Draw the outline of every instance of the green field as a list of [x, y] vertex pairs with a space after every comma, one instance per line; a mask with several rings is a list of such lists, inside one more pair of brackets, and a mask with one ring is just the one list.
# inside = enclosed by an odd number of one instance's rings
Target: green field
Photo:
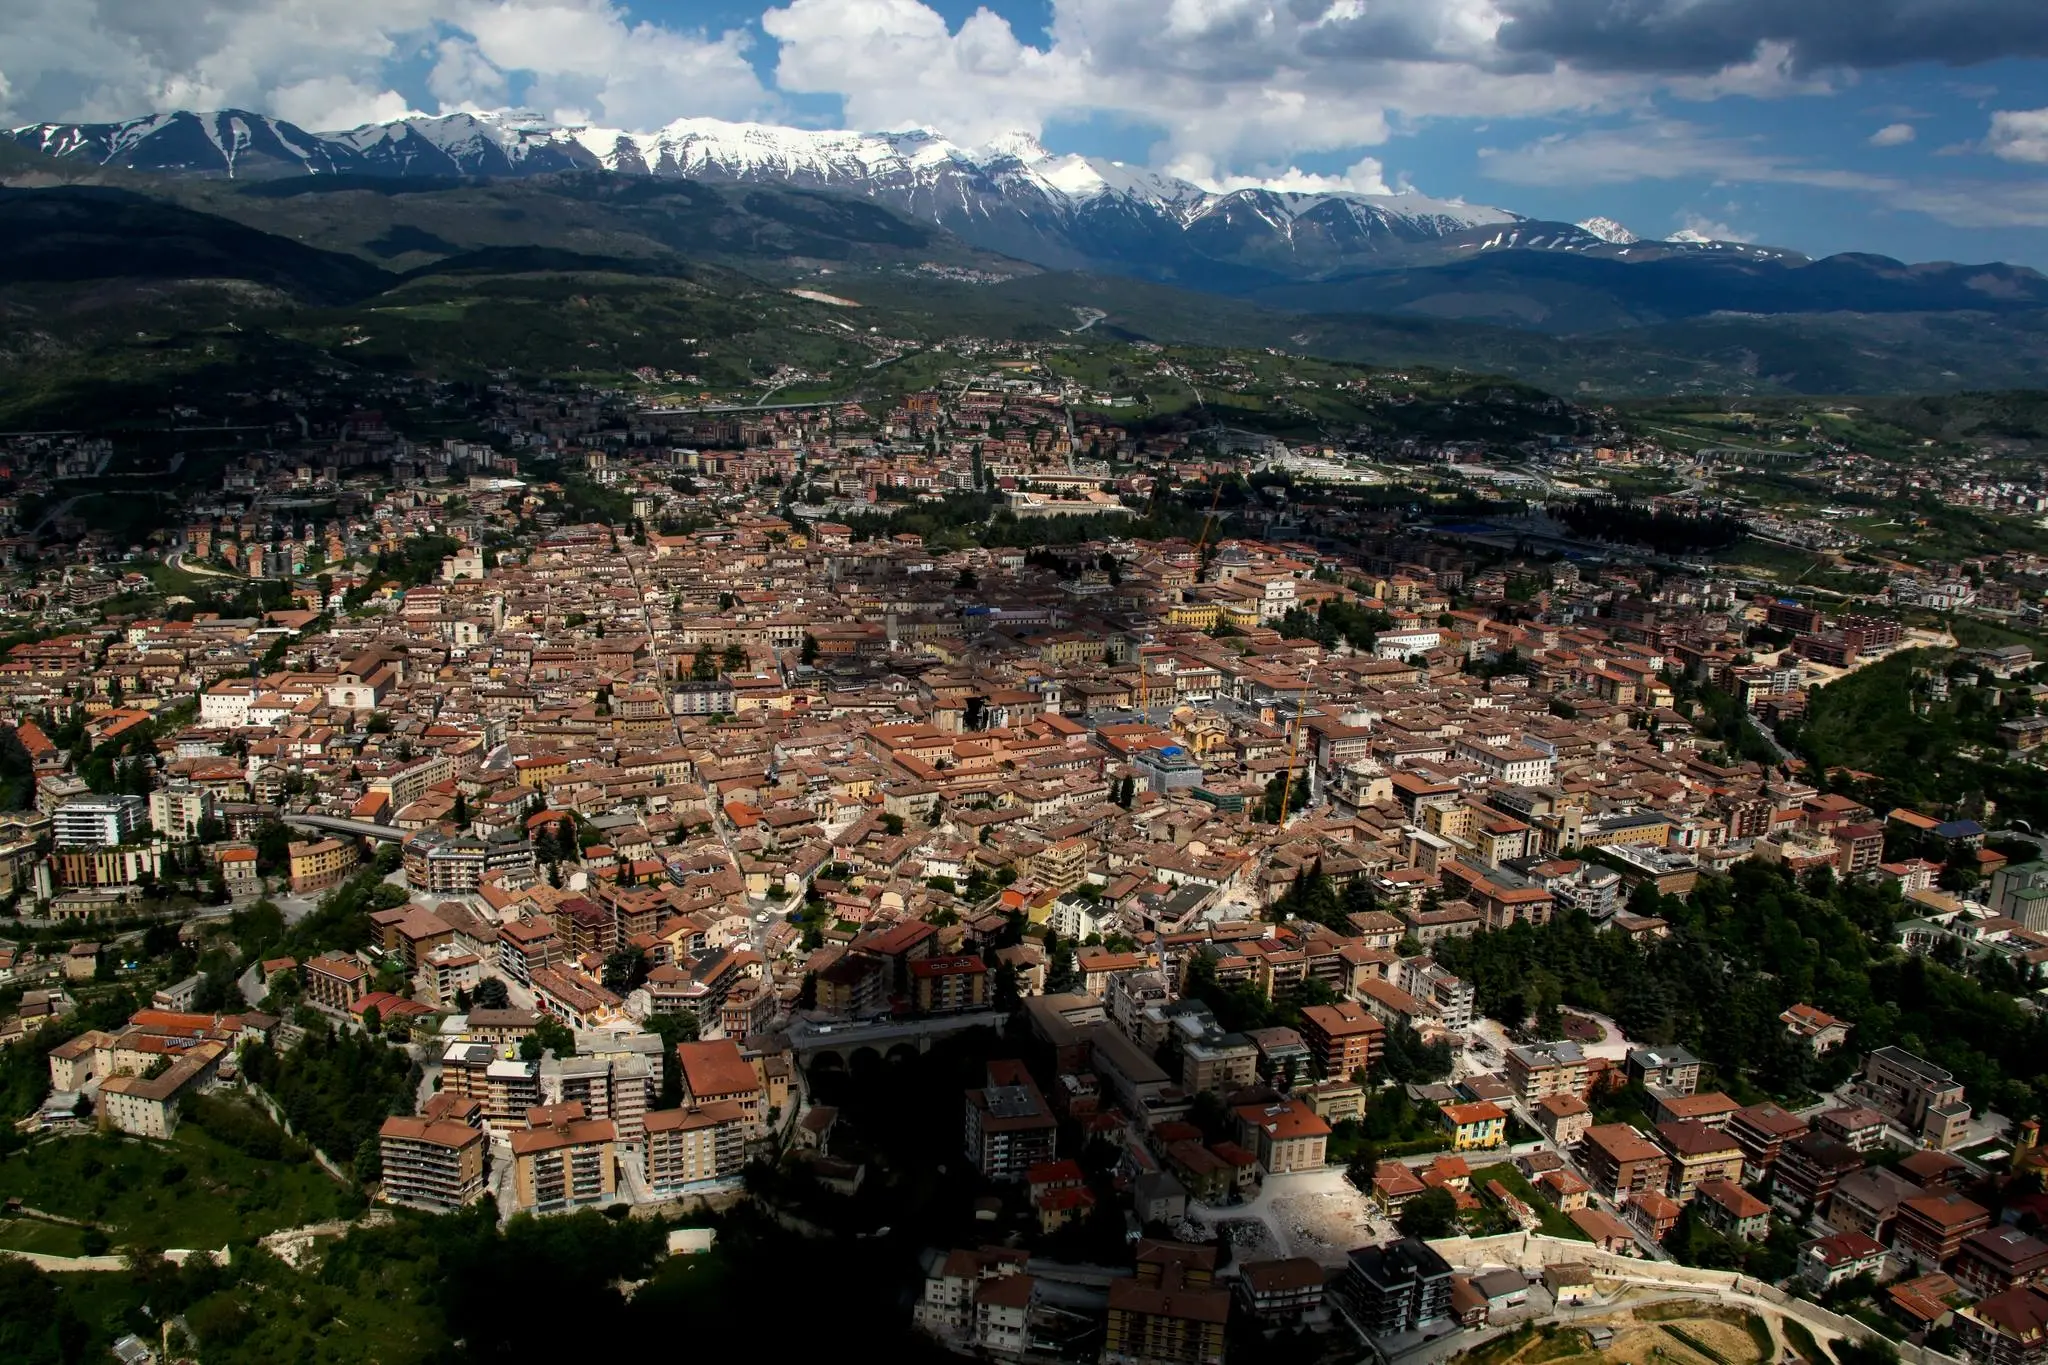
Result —
[[1558, 1210], [1536, 1190], [1512, 1163], [1503, 1162], [1496, 1165], [1477, 1169], [1470, 1174], [1475, 1194], [1483, 1191], [1489, 1181], [1498, 1179], [1505, 1188], [1536, 1211], [1540, 1220], [1539, 1231], [1544, 1235], [1571, 1240], [1588, 1240], [1585, 1234], [1565, 1215]]
[[68, 1224], [53, 1223], [32, 1218], [0, 1218], [0, 1251], [12, 1251], [54, 1256], [74, 1257], [85, 1254], [84, 1239], [85, 1230]]
[[[168, 1143], [103, 1134], [56, 1137], [0, 1160], [0, 1198], [19, 1198], [30, 1208], [99, 1225], [116, 1246], [215, 1248], [293, 1226], [350, 1216], [361, 1208], [360, 1196], [340, 1186], [310, 1160], [264, 1161], [237, 1150], [189, 1122]], [[8, 1236], [56, 1237], [40, 1225], [0, 1224], [0, 1246]]]

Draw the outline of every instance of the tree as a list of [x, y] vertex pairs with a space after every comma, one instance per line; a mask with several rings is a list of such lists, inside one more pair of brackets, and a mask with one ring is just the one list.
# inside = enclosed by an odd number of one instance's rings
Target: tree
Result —
[[280, 875], [289, 870], [289, 846], [292, 834], [280, 821], [268, 820], [259, 828], [255, 841], [258, 858], [258, 871], [262, 876]]
[[1261, 803], [1257, 808], [1258, 818], [1267, 823], [1280, 823], [1280, 809], [1284, 791], [1289, 815], [1305, 808], [1309, 798], [1309, 783], [1306, 776], [1289, 784], [1286, 774], [1275, 774], [1266, 785]]
[[1120, 779], [1116, 788], [1115, 800], [1116, 804], [1127, 810], [1132, 807], [1135, 797], [1135, 780], [1133, 776], [1127, 774]]
[[486, 977], [479, 981], [472, 995], [472, 1007], [479, 1009], [504, 1009], [509, 1007], [509, 994], [505, 981], [495, 977]]
[[1430, 1239], [1449, 1237], [1456, 1231], [1458, 1214], [1456, 1199], [1447, 1189], [1436, 1188], [1413, 1197], [1403, 1207], [1395, 1225], [1403, 1236]]
[[1380, 1159], [1379, 1146], [1370, 1142], [1361, 1142], [1353, 1151], [1346, 1164], [1347, 1179], [1357, 1188], [1368, 1192], [1372, 1190]]
[[363, 1027], [366, 1034], [374, 1035], [380, 1032], [382, 1020], [379, 1008], [375, 1006], [369, 1006], [363, 1011], [362, 1020]]
[[381, 1179], [381, 1144], [377, 1138], [366, 1138], [358, 1145], [353, 1158], [353, 1173], [358, 1185], [368, 1185]]
[[894, 837], [900, 836], [904, 832], [905, 824], [902, 817], [893, 813], [885, 813], [881, 818], [884, 830], [889, 836]]
[[815, 665], [819, 652], [819, 645], [815, 638], [806, 631], [802, 639], [800, 658], [802, 664], [808, 667]]
[[576, 1056], [574, 1035], [565, 1025], [550, 1016], [543, 1016], [529, 1035], [521, 1042], [521, 1055], [523, 1060], [539, 1060], [543, 1052], [551, 1052], [559, 1059]]
[[1013, 963], [1005, 961], [996, 965], [991, 995], [991, 1002], [994, 1009], [1005, 1014], [1013, 1012], [1020, 1004], [1021, 994], [1017, 969]]
[[1048, 970], [1045, 979], [1045, 989], [1048, 994], [1064, 994], [1076, 989], [1080, 981], [1075, 954], [1070, 944], [1055, 934], [1048, 933], [1046, 941]]
[[743, 647], [737, 643], [726, 645], [721, 657], [722, 665], [728, 673], [736, 672], [746, 666], [747, 654]]
[[458, 788], [450, 818], [458, 830], [467, 830], [471, 823], [471, 816], [466, 795]]
[[605, 958], [602, 970], [602, 981], [606, 989], [622, 996], [634, 989], [645, 980], [648, 970], [644, 953], [629, 947], [617, 950]]

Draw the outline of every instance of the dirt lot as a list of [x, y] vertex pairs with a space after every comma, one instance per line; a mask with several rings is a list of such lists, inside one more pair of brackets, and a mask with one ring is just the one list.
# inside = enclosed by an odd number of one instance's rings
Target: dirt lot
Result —
[[1337, 1193], [1278, 1198], [1271, 1202], [1271, 1217], [1294, 1254], [1332, 1263], [1340, 1261], [1349, 1250], [1373, 1240], [1374, 1229], [1369, 1218], [1370, 1202], [1363, 1194]]
[[[1624, 1310], [1560, 1327], [1547, 1337], [1539, 1331], [1518, 1342], [1502, 1338], [1471, 1354], [1473, 1365], [1641, 1365], [1760, 1365], [1762, 1355], [1738, 1313], [1702, 1304], [1662, 1304], [1635, 1311]], [[1616, 1334], [1607, 1349], [1595, 1352], [1584, 1328], [1607, 1327]], [[1700, 1352], [1667, 1329], [1668, 1325], [1714, 1353]]]

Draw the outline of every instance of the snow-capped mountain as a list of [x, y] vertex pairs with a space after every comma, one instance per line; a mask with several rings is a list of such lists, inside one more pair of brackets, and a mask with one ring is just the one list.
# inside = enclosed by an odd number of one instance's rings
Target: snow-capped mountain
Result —
[[1534, 221], [1507, 210], [1411, 194], [1307, 193], [1259, 188], [1217, 190], [1114, 160], [1051, 153], [1028, 134], [1012, 134], [969, 149], [928, 130], [864, 133], [685, 118], [647, 132], [559, 124], [523, 111], [421, 115], [335, 132], [312, 132], [268, 116], [232, 110], [203, 114], [181, 112], [110, 124], [44, 124], [13, 130], [15, 141], [52, 155], [162, 174], [251, 179], [336, 174], [414, 178], [517, 177], [580, 171], [781, 185], [859, 195], [948, 229], [972, 245], [1053, 267], [1103, 269], [1231, 289], [1355, 268], [1428, 263], [1507, 249], [1603, 254], [1636, 245], [1636, 236], [1607, 218], [1575, 225]]
[[1611, 245], [1628, 246], [1638, 243], [1641, 239], [1625, 226], [1611, 218], [1595, 216], [1575, 224], [1579, 229]]

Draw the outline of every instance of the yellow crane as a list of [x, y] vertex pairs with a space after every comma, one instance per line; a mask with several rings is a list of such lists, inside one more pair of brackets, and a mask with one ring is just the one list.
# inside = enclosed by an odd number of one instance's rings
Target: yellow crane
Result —
[[1214, 520], [1223, 484], [1219, 480], [1215, 485], [1212, 495], [1212, 500], [1204, 521], [1200, 536], [1194, 548], [1199, 562]]
[[1302, 688], [1298, 696], [1296, 713], [1292, 726], [1287, 767], [1283, 781], [1282, 801], [1278, 813], [1277, 823], [1284, 828], [1288, 820], [1292, 781], [1298, 756], [1301, 733], [1304, 727], [1305, 709], [1308, 694], [1312, 685], [1313, 667], [1304, 679]]

